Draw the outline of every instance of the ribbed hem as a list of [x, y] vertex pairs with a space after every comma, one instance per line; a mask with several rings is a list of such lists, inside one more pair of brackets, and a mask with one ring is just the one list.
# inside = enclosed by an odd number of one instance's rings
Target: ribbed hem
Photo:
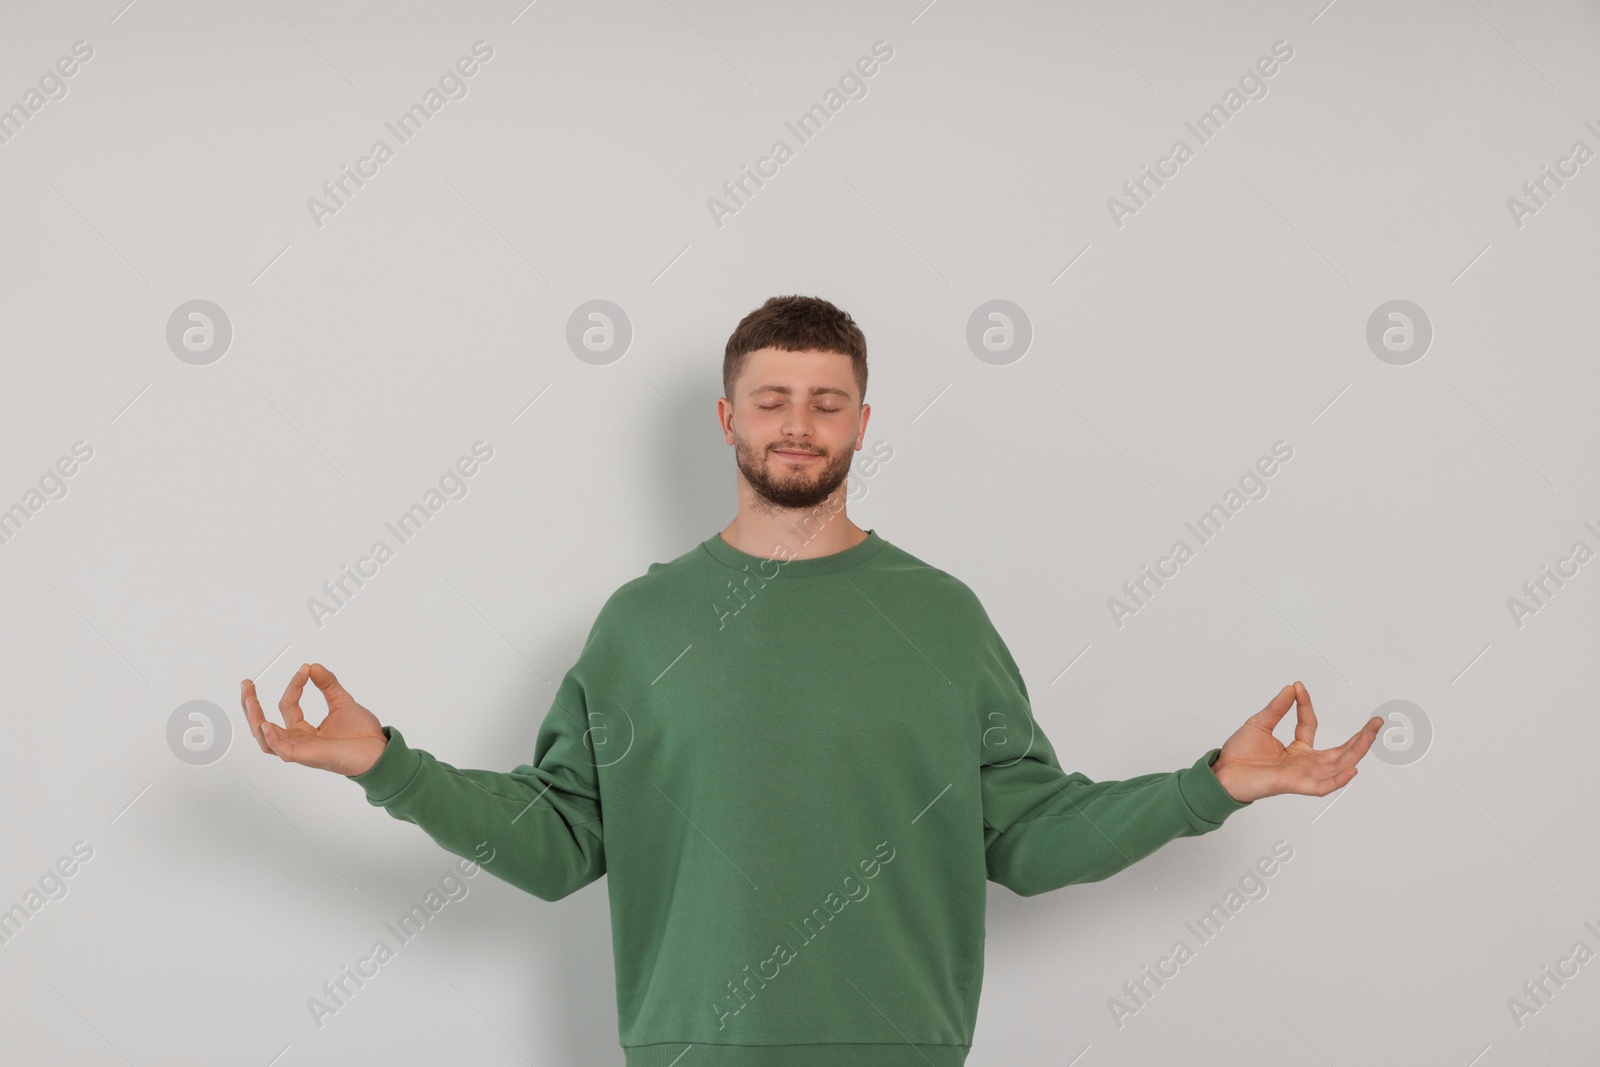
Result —
[[384, 726], [383, 731], [388, 741], [382, 754], [369, 770], [359, 775], [345, 777], [361, 786], [371, 804], [380, 806], [394, 799], [412, 780], [420, 769], [421, 755], [406, 744], [400, 731], [392, 726]]
[[1180, 791], [1186, 803], [1197, 818], [1210, 826], [1220, 826], [1228, 815], [1250, 805], [1253, 801], [1237, 801], [1229, 794], [1216, 777], [1213, 766], [1220, 752], [1220, 748], [1209, 749], [1192, 767], [1180, 772]]
[[667, 1042], [624, 1047], [626, 1067], [680, 1067], [710, 1065], [717, 1067], [963, 1067], [970, 1051], [969, 1045], [889, 1043], [850, 1043], [759, 1045], [725, 1045], [683, 1042]]

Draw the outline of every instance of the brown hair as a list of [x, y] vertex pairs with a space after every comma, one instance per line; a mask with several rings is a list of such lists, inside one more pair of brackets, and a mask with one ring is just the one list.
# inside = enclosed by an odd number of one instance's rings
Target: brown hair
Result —
[[749, 353], [765, 348], [793, 351], [816, 350], [844, 354], [851, 358], [860, 396], [858, 402], [864, 402], [867, 383], [867, 357], [865, 336], [850, 315], [825, 299], [791, 295], [772, 297], [744, 317], [730, 336], [726, 345], [723, 372], [724, 395], [731, 403], [735, 400], [733, 386]]

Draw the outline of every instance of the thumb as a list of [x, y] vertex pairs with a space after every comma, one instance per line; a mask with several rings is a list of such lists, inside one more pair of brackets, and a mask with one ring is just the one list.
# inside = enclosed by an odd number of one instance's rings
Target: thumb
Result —
[[354, 702], [352, 696], [344, 688], [333, 673], [320, 663], [310, 663], [309, 668], [309, 678], [318, 687], [331, 710], [336, 706], [336, 702]]
[[1262, 710], [1251, 717], [1251, 721], [1270, 732], [1272, 732], [1295, 701], [1295, 688], [1291, 685], [1285, 685], [1278, 693]]

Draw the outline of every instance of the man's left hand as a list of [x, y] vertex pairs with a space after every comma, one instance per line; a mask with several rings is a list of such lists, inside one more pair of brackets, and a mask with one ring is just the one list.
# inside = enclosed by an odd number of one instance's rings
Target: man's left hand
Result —
[[[1323, 796], [1345, 785], [1357, 774], [1356, 765], [1368, 751], [1385, 720], [1374, 715], [1355, 735], [1338, 747], [1322, 750], [1312, 748], [1317, 724], [1308, 690], [1298, 681], [1284, 687], [1264, 709], [1252, 716], [1225, 742], [1212, 769], [1227, 793], [1237, 801], [1249, 801], [1284, 793]], [[1298, 708], [1294, 740], [1287, 747], [1274, 738], [1273, 731], [1292, 703]]]

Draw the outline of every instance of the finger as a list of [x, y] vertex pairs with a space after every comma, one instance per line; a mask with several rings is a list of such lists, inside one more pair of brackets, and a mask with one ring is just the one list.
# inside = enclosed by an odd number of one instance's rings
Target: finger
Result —
[[1335, 776], [1324, 781], [1321, 791], [1316, 795], [1326, 795], [1344, 787], [1357, 775], [1358, 771], [1357, 767], [1351, 766]]
[[283, 753], [278, 749], [278, 741], [273, 735], [272, 724], [263, 721], [260, 732], [264, 750], [283, 757]]
[[331, 712], [340, 703], [348, 701], [353, 703], [353, 697], [345, 690], [331, 671], [319, 663], [309, 664], [310, 679], [321, 691]]
[[265, 717], [259, 704], [253, 681], [245, 678], [241, 683], [241, 702], [252, 734], [263, 752], [270, 754], [271, 750], [263, 736]]
[[1364, 756], [1376, 739], [1385, 721], [1381, 716], [1373, 716], [1354, 734], [1344, 744], [1319, 753], [1326, 761], [1340, 769], [1358, 762]]
[[1347, 750], [1347, 760], [1352, 766], [1363, 759], [1377, 739], [1386, 721], [1382, 716], [1372, 716], [1343, 747]]
[[1385, 722], [1384, 718], [1380, 716], [1372, 716], [1342, 747], [1352, 750], [1357, 750], [1364, 754], [1379, 734]]
[[1304, 795], [1324, 796], [1344, 786], [1358, 773], [1357, 768], [1353, 765], [1341, 767], [1304, 768], [1295, 776], [1286, 791]]
[[309, 731], [290, 731], [270, 723], [264, 723], [264, 733], [272, 752], [285, 761], [315, 768], [326, 769], [333, 765], [329, 762], [330, 743]]
[[308, 664], [303, 664], [290, 679], [283, 696], [278, 703], [278, 708], [283, 715], [285, 726], [291, 728], [305, 719], [299, 705], [299, 701], [307, 680]]
[[269, 722], [264, 722], [262, 732], [270, 753], [278, 755], [281, 759], [287, 762], [296, 762], [295, 755], [299, 742], [293, 735], [281, 728]]
[[1304, 766], [1299, 773], [1300, 786], [1293, 787], [1293, 791], [1316, 796], [1325, 795], [1343, 787], [1358, 773], [1356, 765], [1372, 745], [1384, 720], [1380, 717], [1373, 717], [1346, 744], [1334, 749], [1312, 754], [1316, 762]]
[[1309, 693], [1301, 682], [1297, 680], [1294, 685], [1297, 720], [1294, 738], [1310, 748], [1314, 748], [1314, 738], [1317, 726], [1317, 720], [1312, 705]]

